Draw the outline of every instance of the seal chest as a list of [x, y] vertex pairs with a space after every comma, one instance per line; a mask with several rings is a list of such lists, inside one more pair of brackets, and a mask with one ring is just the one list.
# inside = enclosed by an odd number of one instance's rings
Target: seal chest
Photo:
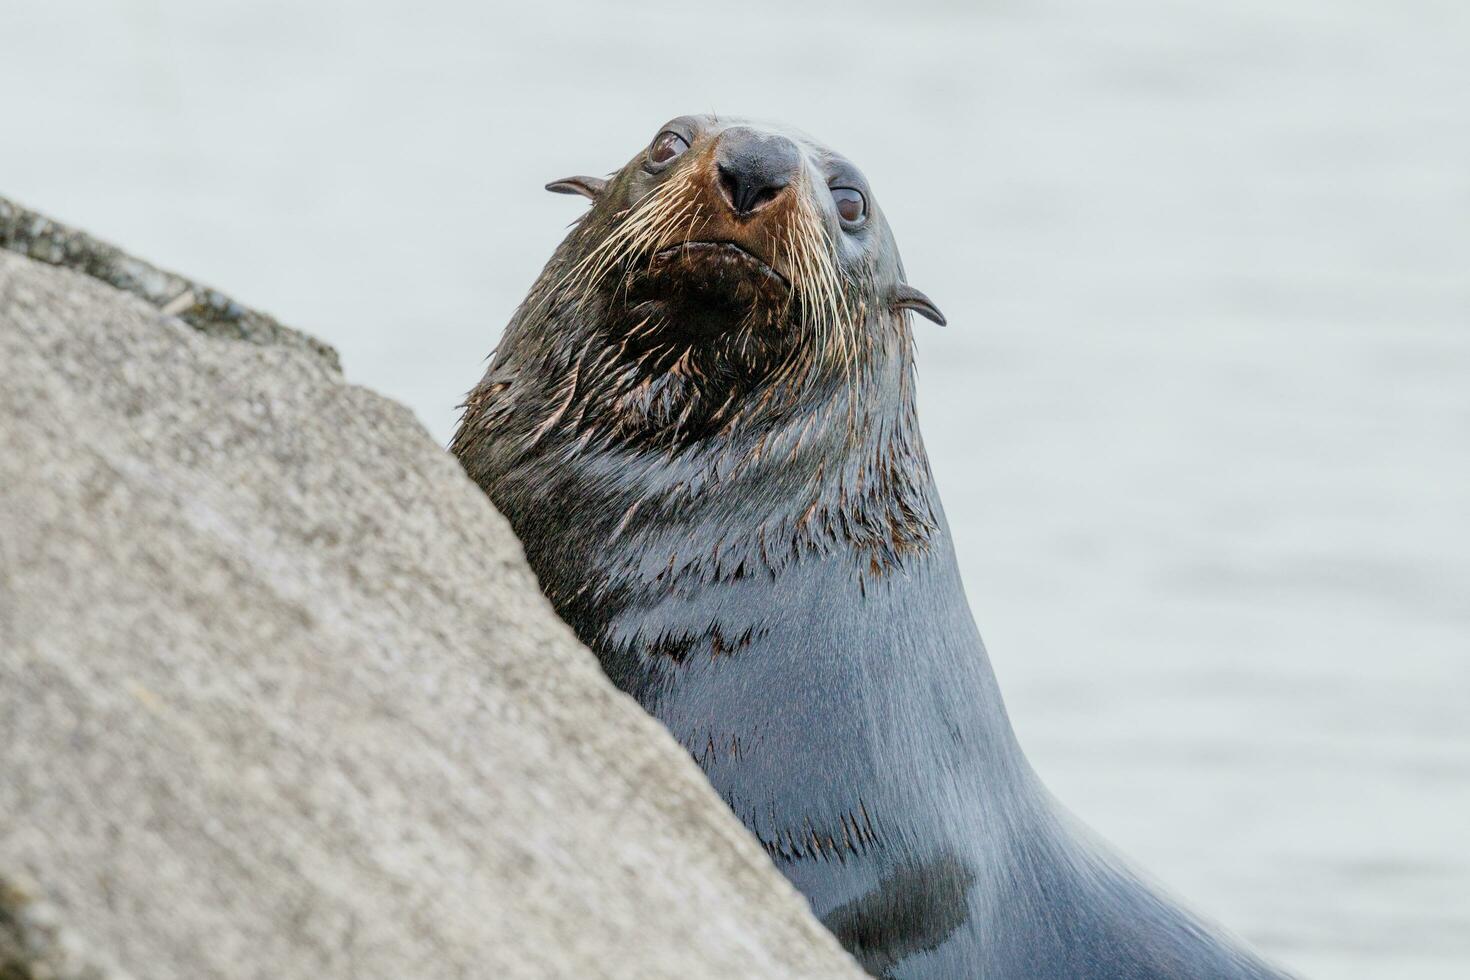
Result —
[[480, 383], [469, 393], [451, 449], [515, 527], [544, 591], [615, 682], [669, 728], [826, 924], [870, 972], [886, 977], [1263, 978], [1281, 975], [1138, 880], [1116, 859], [1069, 826], [1026, 763], [1012, 732], [962, 586], [915, 417], [912, 312], [943, 324], [937, 306], [907, 283], [892, 234], [862, 173], [842, 156], [796, 132], [711, 116], [684, 116], [663, 126], [650, 145], [609, 178], [571, 177], [547, 186], [593, 202], [533, 284]]

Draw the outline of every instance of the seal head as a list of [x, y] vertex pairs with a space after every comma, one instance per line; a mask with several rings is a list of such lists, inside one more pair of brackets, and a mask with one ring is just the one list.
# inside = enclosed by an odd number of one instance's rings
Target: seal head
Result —
[[[799, 133], [707, 116], [683, 116], [664, 124], [648, 147], [610, 178], [572, 177], [550, 183], [548, 190], [585, 195], [594, 203], [573, 234], [533, 291], [523, 314], [563, 319], [572, 303], [589, 327], [617, 340], [617, 361], [638, 366], [630, 380], [645, 387], [616, 411], [623, 429], [676, 441], [728, 420], [740, 399], [758, 392], [783, 399], [839, 374], [854, 375], [873, 347], [872, 332], [888, 327], [904, 308], [943, 323], [936, 306], [906, 282], [893, 237], [863, 174], [850, 162]], [[668, 423], [682, 416], [677, 434]]]

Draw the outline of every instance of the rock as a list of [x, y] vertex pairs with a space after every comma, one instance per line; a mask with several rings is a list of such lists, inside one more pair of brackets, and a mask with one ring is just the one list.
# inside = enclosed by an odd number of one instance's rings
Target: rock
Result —
[[173, 273], [159, 269], [85, 233], [69, 227], [0, 196], [0, 247], [49, 264], [75, 269], [143, 299], [205, 333], [260, 344], [280, 344], [313, 352], [332, 368], [341, 371], [336, 349], [302, 332], [284, 326], [270, 316], [245, 307], [216, 290]]
[[665, 731], [610, 685], [540, 594], [505, 521], [404, 408], [344, 381], [317, 344], [292, 331], [256, 331], [249, 344], [205, 334], [156, 308], [157, 290], [131, 294], [90, 276], [0, 249], [0, 977], [79, 980], [224, 977], [852, 977], [861, 975]]

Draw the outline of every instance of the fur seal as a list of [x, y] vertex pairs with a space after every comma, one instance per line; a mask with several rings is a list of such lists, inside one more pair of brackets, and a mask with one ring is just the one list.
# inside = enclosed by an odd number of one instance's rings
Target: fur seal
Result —
[[1074, 824], [1046, 792], [1019, 749], [970, 611], [916, 420], [913, 340], [907, 310], [943, 324], [938, 308], [907, 282], [891, 232], [863, 174], [845, 158], [799, 133], [734, 119], [684, 115], [662, 126], [650, 145], [609, 178], [571, 177], [548, 187], [592, 200], [515, 313], [483, 379], [468, 395], [451, 450], [513, 525], [546, 594], [618, 685], [669, 728], [823, 921], [869, 972], [882, 977], [1259, 980], [1284, 976], [1150, 887]]

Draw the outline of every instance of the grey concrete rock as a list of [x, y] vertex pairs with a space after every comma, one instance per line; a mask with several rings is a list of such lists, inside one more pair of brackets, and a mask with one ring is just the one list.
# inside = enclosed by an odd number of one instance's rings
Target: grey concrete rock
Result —
[[859, 973], [664, 731], [611, 686], [540, 595], [505, 522], [404, 408], [348, 383], [295, 332], [247, 344], [206, 335], [98, 279], [0, 249], [0, 977], [79, 980], [229, 977], [852, 977]]

